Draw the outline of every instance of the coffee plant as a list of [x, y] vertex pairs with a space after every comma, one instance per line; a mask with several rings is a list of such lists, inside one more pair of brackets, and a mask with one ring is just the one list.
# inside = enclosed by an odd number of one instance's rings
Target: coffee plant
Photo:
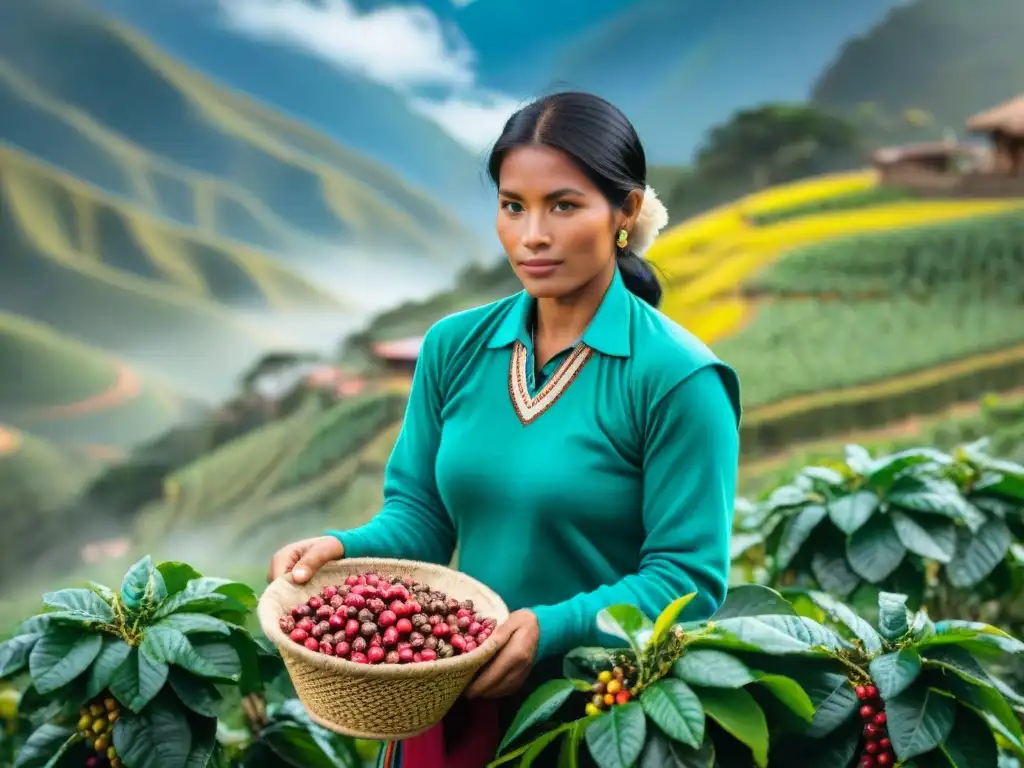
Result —
[[988, 456], [984, 440], [957, 449], [952, 455], [930, 448], [917, 448], [875, 458], [859, 446], [847, 446], [845, 460], [832, 466], [807, 467], [753, 509], [737, 516], [742, 551], [764, 550], [768, 584], [780, 588], [817, 588], [869, 609], [881, 589], [908, 594], [913, 609], [925, 604], [935, 616], [962, 615], [968, 607], [972, 618], [1016, 622], [1016, 618], [999, 616], [1005, 604], [1024, 587], [1017, 542], [1024, 534], [1024, 467]]
[[546, 749], [560, 748], [563, 765], [576, 765], [584, 747], [599, 768], [637, 768], [820, 765], [832, 768], [872, 768], [876, 766], [992, 768], [1024, 754], [1024, 741], [1014, 708], [1024, 701], [990, 670], [1002, 656], [1024, 652], [1024, 645], [999, 629], [981, 623], [960, 621], [932, 622], [925, 613], [908, 611], [906, 595], [882, 592], [879, 599], [877, 627], [834, 598], [811, 591], [792, 604], [767, 586], [747, 585], [732, 589], [720, 610], [710, 621], [676, 624], [676, 617], [692, 596], [682, 597], [653, 622], [634, 606], [611, 606], [598, 616], [598, 628], [622, 642], [622, 648], [580, 648], [566, 657], [565, 678], [546, 683], [526, 700], [505, 736], [498, 757], [489, 766], [531, 764]]
[[204, 768], [217, 752], [217, 718], [226, 696], [261, 692], [264, 678], [280, 671], [280, 659], [243, 626], [257, 599], [253, 591], [244, 584], [203, 576], [184, 563], [166, 562], [156, 566], [148, 556], [134, 565], [125, 576], [118, 592], [99, 584], [44, 594], [45, 611], [23, 622], [10, 640], [0, 645], [0, 679], [24, 680], [17, 716], [35, 725], [18, 751], [15, 767], [74, 765], [149, 768]]

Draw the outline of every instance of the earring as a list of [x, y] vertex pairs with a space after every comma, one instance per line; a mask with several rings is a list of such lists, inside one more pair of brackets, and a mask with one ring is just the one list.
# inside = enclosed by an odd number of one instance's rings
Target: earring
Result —
[[620, 229], [617, 237], [616, 244], [618, 248], [622, 249], [626, 247], [628, 243], [628, 232], [624, 229]]

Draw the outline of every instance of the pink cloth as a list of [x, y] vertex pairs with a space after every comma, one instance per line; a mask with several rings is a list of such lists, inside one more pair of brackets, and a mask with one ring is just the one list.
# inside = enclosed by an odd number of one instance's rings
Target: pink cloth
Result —
[[459, 699], [440, 724], [421, 735], [402, 742], [402, 755], [401, 768], [483, 768], [495, 758], [500, 741], [498, 701], [489, 699], [478, 699], [471, 701]]

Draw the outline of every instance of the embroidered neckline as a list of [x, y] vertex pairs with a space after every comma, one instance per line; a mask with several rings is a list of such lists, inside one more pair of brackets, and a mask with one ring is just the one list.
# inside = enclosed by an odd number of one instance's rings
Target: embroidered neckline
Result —
[[591, 357], [594, 351], [582, 342], [578, 343], [566, 359], [558, 366], [542, 389], [534, 396], [529, 396], [527, 368], [529, 357], [528, 350], [522, 342], [516, 341], [513, 346], [510, 363], [508, 382], [509, 393], [515, 411], [524, 427], [532, 422], [548, 409], [562, 396]]

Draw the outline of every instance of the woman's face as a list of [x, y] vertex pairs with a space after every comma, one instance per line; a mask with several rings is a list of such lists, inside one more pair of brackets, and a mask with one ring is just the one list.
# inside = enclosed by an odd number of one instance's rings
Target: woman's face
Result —
[[558, 298], [574, 293], [615, 268], [615, 237], [627, 217], [620, 211], [614, 210], [599, 190], [564, 152], [544, 146], [529, 146], [511, 150], [502, 161], [498, 194], [497, 233], [513, 269], [529, 294], [536, 298]]

